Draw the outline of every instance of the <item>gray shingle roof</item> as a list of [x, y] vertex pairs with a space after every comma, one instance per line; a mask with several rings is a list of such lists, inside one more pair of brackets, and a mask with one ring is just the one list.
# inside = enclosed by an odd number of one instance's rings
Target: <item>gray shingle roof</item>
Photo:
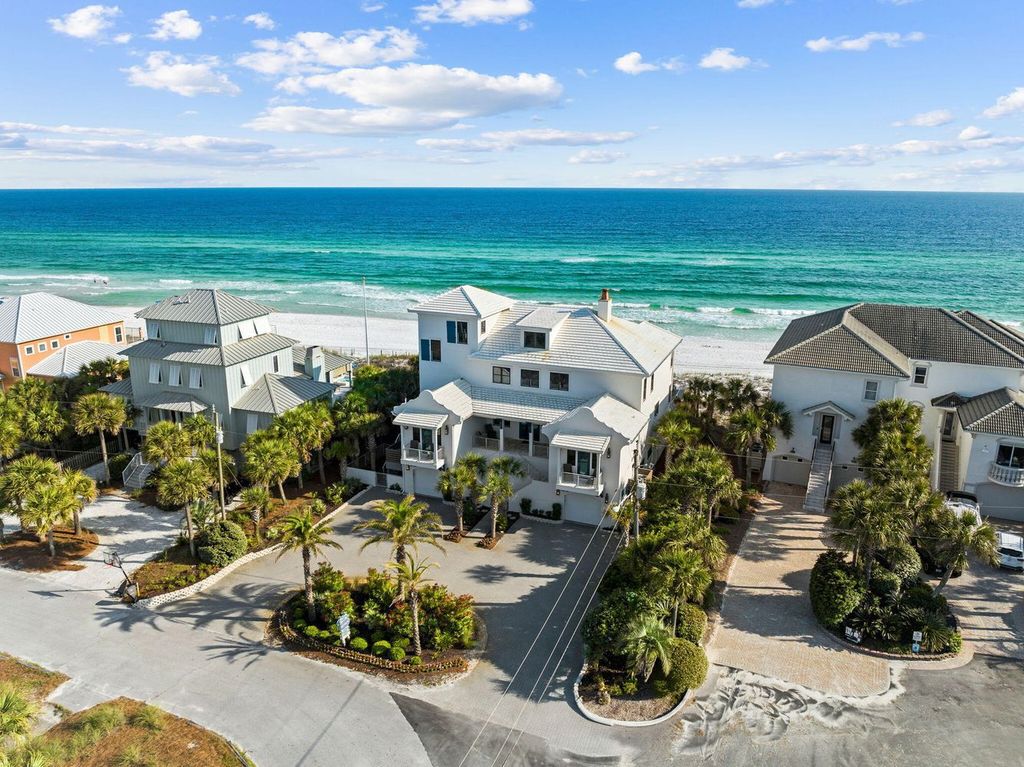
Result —
[[905, 377], [909, 375], [909, 360], [948, 362], [1016, 368], [1024, 368], [1024, 354], [1015, 353], [1011, 344], [1000, 340], [996, 329], [980, 330], [961, 316], [940, 308], [883, 304], [857, 304], [796, 319], [786, 329], [766, 359], [767, 363], [792, 365]]
[[44, 292], [37, 292], [11, 297], [0, 297], [0, 342], [20, 343], [124, 321], [124, 317], [105, 309]]
[[620, 400], [608, 394], [602, 394], [567, 412], [546, 427], [544, 434], [561, 434], [561, 426], [583, 411], [588, 412], [595, 420], [629, 440], [633, 440], [648, 421], [643, 414]]
[[66, 345], [47, 357], [39, 363], [26, 371], [30, 375], [50, 377], [72, 377], [78, 374], [83, 365], [109, 358], [123, 358], [124, 347], [96, 341], [82, 341]]
[[488, 317], [511, 307], [514, 303], [512, 299], [471, 285], [461, 285], [410, 308], [411, 312], [435, 313], [481, 317]]
[[963, 428], [968, 431], [1024, 438], [1024, 394], [1004, 387], [974, 397], [959, 407], [957, 411]]
[[244, 394], [233, 404], [233, 408], [246, 411], [279, 415], [303, 403], [329, 396], [334, 390], [333, 385], [298, 376], [285, 376], [269, 373], [262, 376], [250, 386]]
[[956, 392], [951, 392], [946, 394], [936, 397], [931, 400], [931, 405], [940, 408], [957, 408], [968, 401], [968, 398]]
[[140, 318], [157, 320], [187, 322], [201, 324], [215, 324], [220, 326], [268, 315], [273, 311], [270, 307], [236, 296], [218, 289], [193, 289], [179, 295], [172, 296], [142, 309], [135, 315]]
[[125, 356], [156, 360], [164, 360], [195, 365], [230, 366], [269, 354], [291, 348], [294, 342], [291, 338], [270, 333], [255, 336], [223, 347], [207, 345], [164, 341], [153, 339], [146, 340], [127, 348], [124, 352]]
[[1017, 355], [1024, 356], [1024, 337], [1017, 331], [1000, 323], [990, 320], [968, 310], [964, 310], [955, 313], [959, 318], [977, 330], [985, 334]]

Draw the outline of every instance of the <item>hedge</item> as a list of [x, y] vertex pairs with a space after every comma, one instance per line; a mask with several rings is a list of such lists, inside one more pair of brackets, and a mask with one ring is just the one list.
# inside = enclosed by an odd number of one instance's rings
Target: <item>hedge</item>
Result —
[[677, 635], [681, 638], [698, 645], [702, 643], [708, 621], [707, 614], [699, 606], [688, 603], [680, 605], [677, 630]]
[[866, 597], [866, 590], [862, 579], [847, 562], [844, 553], [833, 550], [828, 550], [820, 555], [813, 568], [810, 579], [810, 595], [813, 611], [818, 620], [828, 627], [838, 627]]
[[907, 580], [918, 577], [922, 569], [921, 557], [910, 543], [901, 543], [886, 549], [880, 553], [880, 557], [886, 564], [888, 568], [903, 580]]
[[704, 649], [698, 645], [686, 639], [677, 639], [674, 643], [671, 656], [671, 668], [664, 680], [664, 690], [666, 694], [679, 695], [690, 689], [698, 689], [706, 679], [709, 663]]
[[197, 536], [197, 553], [200, 560], [205, 563], [219, 567], [223, 567], [245, 554], [248, 548], [248, 543], [245, 533], [238, 524], [230, 521], [217, 521], [212, 523]]

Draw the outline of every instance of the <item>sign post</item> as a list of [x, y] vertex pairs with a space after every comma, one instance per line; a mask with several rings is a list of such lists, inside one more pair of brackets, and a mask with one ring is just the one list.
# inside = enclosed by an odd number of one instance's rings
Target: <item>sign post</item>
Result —
[[912, 635], [912, 643], [911, 648], [913, 653], [919, 653], [921, 648], [920, 644], [923, 638], [923, 631], [914, 631]]
[[347, 642], [351, 635], [351, 630], [350, 626], [351, 622], [350, 616], [346, 613], [342, 613], [337, 620], [336, 624], [338, 628], [340, 636], [343, 646], [347, 646]]

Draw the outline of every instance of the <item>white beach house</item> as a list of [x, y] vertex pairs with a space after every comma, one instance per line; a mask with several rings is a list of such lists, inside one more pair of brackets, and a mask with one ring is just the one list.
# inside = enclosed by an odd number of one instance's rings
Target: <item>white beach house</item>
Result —
[[672, 357], [681, 338], [649, 323], [635, 323], [614, 316], [608, 291], [603, 291], [596, 307], [553, 306], [524, 303], [465, 284], [411, 308], [418, 318], [420, 345], [420, 395], [394, 409], [400, 431], [403, 490], [436, 497], [439, 471], [470, 451], [489, 458], [508, 454], [520, 460], [529, 474], [518, 482], [511, 508], [515, 510], [521, 498], [530, 498], [534, 509], [550, 509], [558, 502], [565, 520], [597, 525], [608, 505], [621, 502], [634, 475], [634, 466], [647, 460], [647, 435], [668, 406], [673, 388]]
[[978, 495], [985, 515], [1024, 520], [1024, 333], [966, 310], [954, 312], [939, 308], [861, 303], [800, 318], [790, 324], [765, 361], [774, 366], [772, 397], [784, 403], [794, 416], [794, 437], [779, 440], [776, 452], [770, 457], [766, 478], [808, 486], [806, 507], [821, 509], [830, 490], [863, 474], [854, 461], [859, 450], [850, 435], [876, 401], [898, 396], [923, 407], [923, 433], [935, 453], [931, 479], [936, 490], [966, 490]]

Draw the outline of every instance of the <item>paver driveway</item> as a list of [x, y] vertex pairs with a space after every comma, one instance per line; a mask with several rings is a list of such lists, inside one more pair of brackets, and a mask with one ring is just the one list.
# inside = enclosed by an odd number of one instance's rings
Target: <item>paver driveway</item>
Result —
[[802, 488], [778, 484], [772, 486], [750, 526], [736, 558], [724, 598], [720, 625], [708, 653], [712, 662], [782, 680], [831, 695], [866, 696], [884, 693], [890, 686], [890, 664], [876, 658], [849, 651], [819, 627], [810, 607], [808, 588], [810, 572], [818, 555], [827, 547], [822, 537], [827, 516], [802, 510]]

